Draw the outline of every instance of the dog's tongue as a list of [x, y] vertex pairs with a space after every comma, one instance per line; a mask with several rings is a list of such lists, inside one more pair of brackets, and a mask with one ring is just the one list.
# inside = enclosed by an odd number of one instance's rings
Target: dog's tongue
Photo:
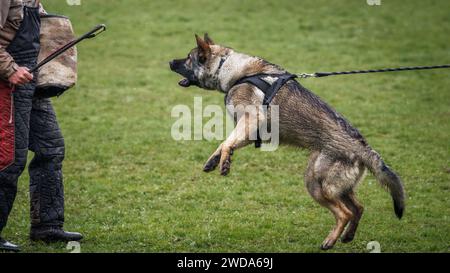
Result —
[[186, 79], [181, 80], [179, 83], [180, 86], [185, 87], [189, 87], [191, 84], [189, 80], [185, 78]]

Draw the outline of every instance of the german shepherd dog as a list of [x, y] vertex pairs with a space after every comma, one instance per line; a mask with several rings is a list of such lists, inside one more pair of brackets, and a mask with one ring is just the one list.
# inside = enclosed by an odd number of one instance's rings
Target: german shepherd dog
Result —
[[[374, 175], [381, 185], [387, 189], [392, 196], [395, 213], [399, 219], [403, 216], [405, 193], [400, 177], [386, 165], [379, 154], [370, 147], [362, 135], [343, 117], [317, 96], [294, 80], [289, 80], [277, 93], [270, 104], [279, 106], [279, 135], [280, 143], [305, 148], [311, 151], [304, 179], [308, 191], [314, 200], [331, 211], [335, 218], [336, 224], [321, 245], [323, 251], [332, 248], [340, 237], [342, 242], [346, 243], [353, 240], [364, 208], [355, 197], [355, 187], [363, 177], [366, 168]], [[239, 53], [230, 48], [216, 45], [206, 33], [203, 39], [196, 35], [197, 47], [191, 50], [186, 58], [170, 61], [171, 70], [185, 77], [178, 84], [183, 87], [196, 86], [204, 89], [222, 91], [226, 96], [226, 104], [236, 106], [263, 105], [264, 93], [254, 85], [247, 83], [235, 85], [237, 81], [247, 76], [259, 74], [284, 74], [285, 70], [260, 58]], [[259, 125], [269, 118], [263, 112], [240, 114], [233, 132], [210, 157], [204, 166], [204, 172], [213, 171], [218, 165], [222, 176], [229, 173], [233, 151], [252, 143], [249, 136], [257, 130]]]

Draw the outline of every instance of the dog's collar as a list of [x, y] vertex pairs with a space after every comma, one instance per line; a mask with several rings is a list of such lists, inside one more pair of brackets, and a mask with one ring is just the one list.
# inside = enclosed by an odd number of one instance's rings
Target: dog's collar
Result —
[[[216, 68], [215, 77], [219, 78], [218, 77], [222, 67], [227, 59], [228, 59], [228, 55], [223, 56], [221, 57], [219, 65], [217, 69]], [[219, 80], [219, 84], [220, 86], [220, 82]]]
[[221, 71], [220, 70], [227, 59], [228, 56], [222, 56], [218, 67], [217, 71]]

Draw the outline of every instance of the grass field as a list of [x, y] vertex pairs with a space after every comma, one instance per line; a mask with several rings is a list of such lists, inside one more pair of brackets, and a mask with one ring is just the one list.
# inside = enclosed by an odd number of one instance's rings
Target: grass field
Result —
[[[335, 222], [331, 214], [312, 200], [304, 188], [303, 176], [308, 152], [284, 147], [273, 153], [263, 153], [250, 146], [235, 153], [231, 174], [224, 178], [217, 173], [202, 173], [202, 165], [220, 141], [173, 141], [169, 130], [175, 120], [170, 114], [173, 106], [183, 103], [193, 107], [193, 96], [203, 96], [203, 104], [223, 104], [223, 95], [194, 88], [182, 89], [176, 84], [180, 78], [168, 69], [168, 60], [185, 56], [194, 45], [194, 34], [208, 32], [217, 42], [281, 65], [293, 73], [449, 63], [450, 1], [382, 1], [382, 6], [368, 6], [365, 0], [339, 1], [315, 0], [302, 1], [282, 0], [278, 1], [234, 0], [227, 1], [187, 0], [172, 1], [110, 0], [81, 0], [82, 6], [70, 6], [60, 0], [45, 0], [47, 11], [70, 16], [79, 35], [99, 23], [106, 23], [110, 29], [97, 39], [79, 45], [79, 81], [77, 87], [53, 102], [68, 146], [64, 168], [66, 197], [66, 229], [83, 232], [86, 237], [81, 246], [83, 252], [319, 252], [319, 246]], [[358, 128], [368, 141], [403, 178], [408, 196], [406, 213], [401, 222], [395, 218], [389, 194], [380, 188], [372, 175], [368, 175], [358, 189], [358, 195], [366, 209], [355, 241], [349, 244], [338, 243], [332, 252], [368, 252], [366, 246], [369, 241], [379, 241], [382, 252], [450, 252], [450, 71], [438, 70], [334, 77], [302, 80], [303, 84], [332, 105]], [[19, 193], [8, 225], [3, 235], [12, 241], [21, 244], [25, 252], [68, 252], [63, 244], [50, 245], [30, 243], [28, 239], [29, 223], [28, 174], [21, 177]]]

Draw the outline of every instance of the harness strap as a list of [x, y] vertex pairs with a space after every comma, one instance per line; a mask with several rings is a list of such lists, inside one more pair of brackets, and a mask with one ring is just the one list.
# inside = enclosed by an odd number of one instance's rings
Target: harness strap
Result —
[[[253, 85], [261, 90], [265, 95], [263, 105], [269, 105], [281, 87], [288, 81], [297, 77], [298, 76], [293, 74], [287, 73], [284, 74], [258, 74], [242, 78], [235, 83], [234, 86], [239, 84], [248, 83]], [[266, 77], [271, 77], [278, 79], [271, 84], [269, 84], [265, 79], [262, 79]]]
[[297, 76], [293, 74], [287, 73], [278, 77], [278, 79], [273, 83], [267, 93], [263, 91], [265, 94], [264, 105], [269, 105], [281, 87], [288, 81], [292, 79], [297, 78]]
[[256, 75], [245, 77], [239, 80], [235, 85], [246, 83], [248, 83], [258, 88], [265, 94], [264, 103], [265, 104], [269, 89], [271, 89], [271, 85], [261, 78], [266, 75], [261, 74], [257, 74], [259, 75]]
[[[268, 106], [271, 102], [281, 87], [285, 84], [290, 80], [297, 78], [297, 75], [291, 74], [287, 72], [283, 74], [258, 74], [250, 76], [245, 77], [237, 81], [234, 85], [246, 83], [252, 84], [254, 86], [258, 88], [265, 94], [263, 102], [263, 105]], [[259, 126], [257, 129], [257, 138], [255, 142], [255, 148], [260, 148], [262, 143], [259, 131]], [[277, 80], [270, 84], [262, 78], [271, 77], [277, 78]]]

